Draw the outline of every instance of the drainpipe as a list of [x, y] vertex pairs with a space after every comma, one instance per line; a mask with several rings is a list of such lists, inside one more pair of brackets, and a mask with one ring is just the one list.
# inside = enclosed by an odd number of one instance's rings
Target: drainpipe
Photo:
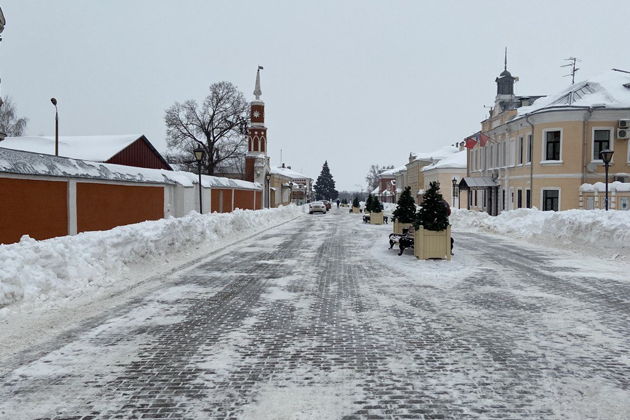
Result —
[[534, 155], [533, 157], [535, 132], [534, 131], [534, 125], [529, 119], [530, 114], [526, 114], [525, 117], [526, 122], [530, 125], [531, 129], [531, 141], [529, 145], [529, 149], [528, 151], [530, 159], [530, 208], [533, 208], [534, 195], [533, 180]]
[[594, 108], [590, 107], [586, 111], [585, 116], [583, 120], [582, 156], [582, 168], [581, 185], [586, 183], [586, 167], [588, 163], [587, 156], [587, 151], [586, 130], [587, 122], [589, 121], [592, 115], [593, 109]]

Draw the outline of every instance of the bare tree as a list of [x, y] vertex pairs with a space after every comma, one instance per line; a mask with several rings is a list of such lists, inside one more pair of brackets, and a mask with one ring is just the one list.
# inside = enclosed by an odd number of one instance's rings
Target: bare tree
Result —
[[8, 136], [21, 136], [25, 130], [28, 120], [26, 117], [18, 118], [15, 105], [9, 97], [6, 96], [0, 100], [0, 133], [4, 133]]
[[378, 177], [382, 172], [386, 170], [393, 169], [394, 165], [386, 166], [373, 165], [371, 165], [368, 173], [365, 179], [367, 183], [368, 191], [369, 192], [373, 191], [378, 185]]
[[247, 103], [243, 94], [231, 83], [225, 81], [212, 84], [209, 88], [210, 92], [200, 107], [195, 100], [188, 100], [182, 103], [177, 102], [165, 111], [165, 119], [169, 152], [175, 163], [190, 164], [194, 162], [193, 150], [198, 147], [202, 147], [206, 153], [205, 160], [202, 165], [204, 173], [214, 175], [217, 168], [242, 159], [246, 151]]

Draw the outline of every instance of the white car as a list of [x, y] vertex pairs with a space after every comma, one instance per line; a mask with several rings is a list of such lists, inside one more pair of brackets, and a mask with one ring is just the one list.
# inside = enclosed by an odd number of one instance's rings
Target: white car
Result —
[[327, 211], [327, 209], [324, 203], [320, 201], [315, 201], [317, 202], [313, 202], [309, 203], [309, 214], [313, 214], [315, 212], [320, 212], [325, 214]]

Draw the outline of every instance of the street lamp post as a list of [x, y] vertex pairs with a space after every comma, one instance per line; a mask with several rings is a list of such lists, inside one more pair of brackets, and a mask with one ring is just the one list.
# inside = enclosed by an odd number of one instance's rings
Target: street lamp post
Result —
[[50, 99], [55, 108], [55, 156], [58, 156], [59, 140], [59, 129], [58, 131], [59, 125], [57, 103], [56, 97], [55, 99], [54, 97]]
[[454, 207], [456, 196], [458, 199], [458, 209], [459, 207], [459, 200], [456, 188], [457, 188], [457, 179], [458, 178], [454, 177], [452, 179], [452, 191], [453, 201], [452, 206]]
[[201, 165], [204, 159], [205, 155], [205, 151], [202, 147], [197, 147], [193, 152], [198, 165], [199, 187], [199, 210], [200, 214], [204, 214], [202, 212], [202, 192], [201, 169]]
[[271, 208], [270, 192], [271, 190], [270, 182], [271, 178], [271, 173], [267, 172], [265, 176], [266, 184], [266, 189], [265, 187], [266, 195], [265, 199], [266, 197], [265, 203], [263, 203], [264, 207], [269, 208]]
[[614, 151], [609, 149], [605, 149], [600, 152], [600, 157], [604, 163], [605, 169], [605, 210], [608, 211], [609, 209], [608, 186], [608, 178], [610, 162], [611, 162]]

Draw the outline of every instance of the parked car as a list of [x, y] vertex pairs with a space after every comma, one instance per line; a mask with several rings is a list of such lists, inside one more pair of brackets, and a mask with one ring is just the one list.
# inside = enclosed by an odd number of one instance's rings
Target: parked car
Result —
[[331, 205], [330, 201], [326, 200], [324, 200], [322, 201], [326, 208], [326, 210], [330, 210], [331, 209]]
[[320, 201], [316, 201], [314, 202], [309, 203], [309, 214], [313, 214], [315, 212], [320, 212], [325, 214], [327, 212], [327, 208], [325, 204]]

